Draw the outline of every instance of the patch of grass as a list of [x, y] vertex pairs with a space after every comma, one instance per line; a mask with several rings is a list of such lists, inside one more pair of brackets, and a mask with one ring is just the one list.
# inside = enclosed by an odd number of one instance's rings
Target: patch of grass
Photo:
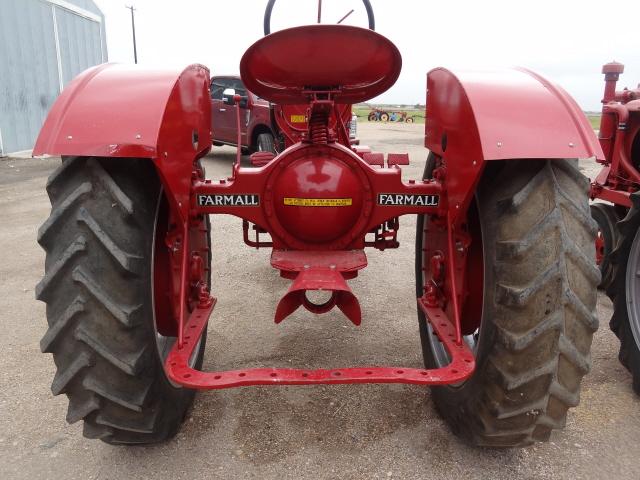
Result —
[[600, 123], [601, 115], [587, 115], [587, 117], [591, 125], [594, 130], [598, 130], [600, 127]]

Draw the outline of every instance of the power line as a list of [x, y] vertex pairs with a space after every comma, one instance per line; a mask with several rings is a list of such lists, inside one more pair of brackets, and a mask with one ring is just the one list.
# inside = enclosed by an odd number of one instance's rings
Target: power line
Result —
[[135, 17], [134, 12], [136, 9], [132, 6], [128, 6], [124, 6], [131, 11], [132, 32], [133, 36], [133, 40], [134, 60], [135, 64], [137, 64], [137, 49], [136, 40], [135, 21]]

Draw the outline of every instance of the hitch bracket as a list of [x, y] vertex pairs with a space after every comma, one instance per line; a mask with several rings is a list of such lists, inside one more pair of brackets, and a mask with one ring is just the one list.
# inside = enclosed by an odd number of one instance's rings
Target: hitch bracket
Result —
[[440, 385], [460, 383], [471, 376], [475, 368], [474, 355], [466, 342], [456, 343], [456, 328], [441, 308], [428, 306], [422, 298], [418, 298], [418, 305], [449, 354], [451, 361], [447, 366], [432, 370], [413, 368], [372, 366], [326, 369], [258, 368], [203, 372], [189, 367], [189, 361], [201, 335], [205, 329], [215, 304], [214, 298], [211, 302], [203, 302], [192, 311], [186, 324], [183, 345], [175, 343], [165, 362], [165, 370], [170, 380], [187, 388], [200, 389], [224, 389], [244, 386], [273, 385], [356, 384], [381, 383], [390, 383], [424, 385]]

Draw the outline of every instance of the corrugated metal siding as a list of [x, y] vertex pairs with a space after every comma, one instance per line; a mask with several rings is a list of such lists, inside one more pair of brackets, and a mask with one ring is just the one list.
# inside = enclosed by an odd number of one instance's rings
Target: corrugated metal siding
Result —
[[102, 63], [100, 31], [100, 24], [88, 20], [68, 11], [55, 7], [62, 68], [62, 76], [64, 85], [68, 84], [78, 73], [92, 66]]
[[[60, 6], [45, 0], [0, 0], [0, 154], [31, 149], [47, 113], [63, 86], [86, 68], [106, 61], [106, 49], [104, 39], [104, 21], [101, 13], [92, 1], [80, 0], [61, 2], [65, 5], [73, 4], [97, 15], [103, 20], [99, 22], [78, 15]], [[56, 32], [59, 48], [56, 50]]]

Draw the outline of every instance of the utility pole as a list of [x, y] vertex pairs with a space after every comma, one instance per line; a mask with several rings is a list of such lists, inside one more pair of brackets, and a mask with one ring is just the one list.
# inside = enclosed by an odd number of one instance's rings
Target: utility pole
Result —
[[135, 23], [135, 19], [134, 12], [136, 9], [132, 6], [124, 6], [128, 9], [130, 9], [131, 13], [132, 30], [133, 36], [134, 61], [136, 65], [137, 63], [137, 49], [136, 40]]

